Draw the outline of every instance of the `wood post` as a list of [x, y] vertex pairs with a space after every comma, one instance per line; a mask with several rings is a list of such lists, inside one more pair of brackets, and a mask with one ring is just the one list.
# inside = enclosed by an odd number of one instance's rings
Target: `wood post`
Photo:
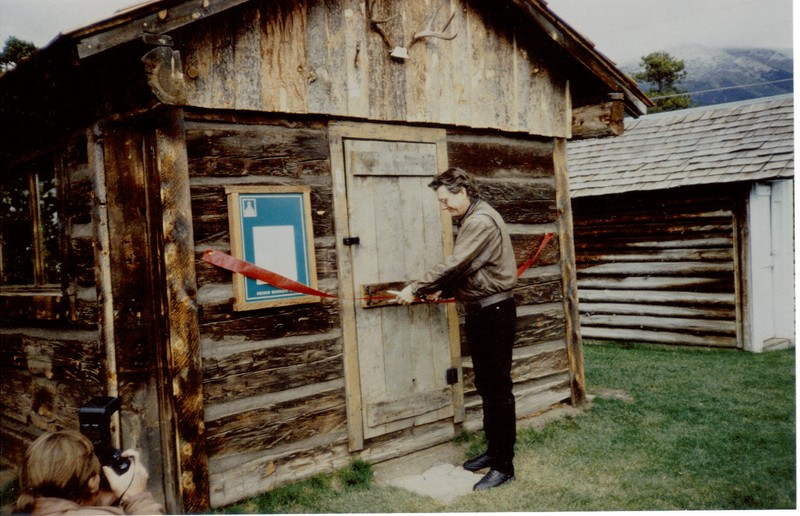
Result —
[[563, 289], [566, 319], [566, 338], [570, 375], [571, 401], [573, 405], [582, 405], [586, 399], [586, 392], [583, 355], [580, 328], [577, 281], [577, 276], [573, 232], [572, 215], [567, 158], [566, 139], [556, 138], [553, 152], [554, 172], [556, 183], [556, 200], [559, 214], [558, 227], [558, 240], [560, 248]]

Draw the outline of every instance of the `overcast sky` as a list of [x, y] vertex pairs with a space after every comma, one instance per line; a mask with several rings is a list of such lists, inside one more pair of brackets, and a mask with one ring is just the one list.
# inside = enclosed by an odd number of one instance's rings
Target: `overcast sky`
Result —
[[650, 52], [670, 49], [688, 44], [695, 44], [716, 48], [756, 47], [785, 49], [793, 46], [792, 25], [793, 15], [792, 0], [548, 0], [549, 7], [576, 30], [593, 42], [598, 50], [619, 64], [635, 61]]
[[[715, 47], [749, 47], [792, 48], [792, 0], [548, 0], [549, 7], [576, 30], [594, 42], [598, 50], [620, 65], [637, 61], [640, 57], [654, 51], [665, 50], [689, 43]], [[138, 0], [0, 0], [0, 42], [4, 43], [12, 35], [42, 47], [59, 34], [108, 17], [118, 9], [137, 4]]]

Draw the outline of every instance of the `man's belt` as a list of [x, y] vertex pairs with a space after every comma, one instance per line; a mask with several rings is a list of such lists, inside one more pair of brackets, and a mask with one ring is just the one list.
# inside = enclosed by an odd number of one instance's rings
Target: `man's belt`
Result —
[[461, 303], [464, 307], [465, 313], [469, 313], [477, 311], [514, 297], [511, 291], [506, 291], [493, 294], [478, 300], [470, 301], [465, 301]]

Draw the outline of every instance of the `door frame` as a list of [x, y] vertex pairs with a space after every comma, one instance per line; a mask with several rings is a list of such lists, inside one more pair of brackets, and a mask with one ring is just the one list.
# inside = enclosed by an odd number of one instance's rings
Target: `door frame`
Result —
[[[353, 272], [350, 248], [343, 243], [343, 239], [349, 236], [349, 215], [344, 148], [344, 139], [359, 139], [377, 141], [404, 141], [436, 144], [438, 174], [448, 167], [446, 132], [444, 129], [413, 127], [385, 124], [338, 121], [330, 123], [328, 132], [330, 149], [336, 247], [339, 271], [338, 280], [342, 326], [343, 350], [349, 448], [351, 452], [364, 450], [364, 438], [357, 337], [355, 317], [355, 301], [356, 293], [353, 287]], [[458, 369], [458, 381], [454, 386], [454, 422], [461, 422], [464, 418], [463, 375], [461, 369], [459, 323], [455, 307], [452, 303], [447, 305], [451, 367]], [[445, 255], [452, 253], [453, 244], [452, 225], [447, 218], [443, 217], [442, 230], [443, 248]]]

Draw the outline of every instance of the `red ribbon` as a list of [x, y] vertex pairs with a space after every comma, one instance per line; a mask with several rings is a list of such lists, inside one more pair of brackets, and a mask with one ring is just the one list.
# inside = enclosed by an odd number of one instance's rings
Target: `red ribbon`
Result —
[[[284, 276], [260, 267], [252, 263], [244, 261], [222, 252], [214, 250], [206, 250], [202, 257], [204, 261], [250, 278], [263, 281], [274, 287], [303, 294], [328, 298], [338, 298], [338, 296], [326, 293], [308, 286]], [[552, 233], [546, 233], [535, 254], [517, 270], [517, 276], [521, 276], [536, 260], [553, 235]], [[355, 298], [361, 300], [381, 300], [394, 299], [394, 296], [372, 296], [363, 298]]]
[[544, 236], [537, 250], [533, 256], [521, 266], [517, 269], [517, 276], [519, 277], [535, 262], [542, 251], [547, 244], [553, 237], [553, 233], [548, 233], [544, 235]]

